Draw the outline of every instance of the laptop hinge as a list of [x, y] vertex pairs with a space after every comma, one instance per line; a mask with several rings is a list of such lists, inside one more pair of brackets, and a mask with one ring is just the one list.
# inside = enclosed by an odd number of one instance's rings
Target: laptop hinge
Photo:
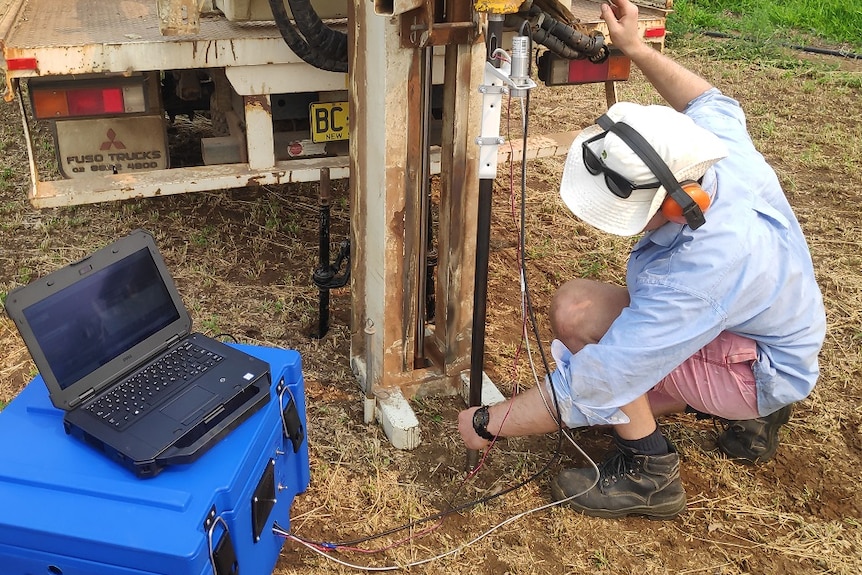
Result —
[[173, 335], [168, 341], [167, 339], [166, 345], [168, 349], [180, 340], [180, 335]]
[[74, 400], [69, 403], [69, 407], [72, 408], [87, 401], [87, 400], [95, 395], [95, 388], [90, 388], [84, 393], [80, 395]]

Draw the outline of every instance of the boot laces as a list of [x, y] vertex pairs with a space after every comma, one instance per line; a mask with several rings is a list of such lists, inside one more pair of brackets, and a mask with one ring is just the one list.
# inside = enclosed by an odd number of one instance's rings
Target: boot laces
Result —
[[609, 455], [600, 465], [600, 477], [603, 484], [607, 486], [615, 483], [626, 476], [633, 476], [637, 474], [639, 470], [639, 462], [630, 454], [619, 449]]

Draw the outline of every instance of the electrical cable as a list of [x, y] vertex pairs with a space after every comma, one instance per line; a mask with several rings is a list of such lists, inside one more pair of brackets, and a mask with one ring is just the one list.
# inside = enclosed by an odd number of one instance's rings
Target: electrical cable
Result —
[[[842, 50], [817, 48], [815, 47], [779, 42], [777, 44], [780, 46], [806, 52], [824, 55], [834, 56], [852, 59], [862, 59], [862, 54]], [[709, 37], [725, 39], [741, 40], [754, 43], [758, 43], [757, 39], [751, 37], [734, 35], [716, 31], [701, 30], [701, 34]]]
[[221, 338], [228, 338], [234, 343], [238, 344], [239, 342], [237, 338], [234, 335], [230, 333], [223, 332], [213, 336], [213, 339], [219, 340]]
[[274, 524], [273, 529], [274, 533], [283, 537], [297, 542], [325, 558], [346, 567], [366, 571], [388, 571], [412, 568], [433, 562], [457, 553], [476, 543], [497, 530], [528, 515], [560, 505], [571, 499], [578, 497], [590, 490], [588, 489], [564, 499], [548, 503], [512, 516], [488, 529], [484, 532], [465, 543], [437, 555], [420, 560], [399, 565], [375, 566], [367, 566], [350, 563], [331, 556], [325, 551], [336, 550], [326, 545], [318, 546], [294, 535]]

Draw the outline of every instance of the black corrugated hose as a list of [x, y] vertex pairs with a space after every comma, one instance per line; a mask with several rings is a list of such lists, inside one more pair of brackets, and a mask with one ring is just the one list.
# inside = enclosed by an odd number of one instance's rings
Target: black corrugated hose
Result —
[[588, 58], [593, 62], [600, 63], [608, 57], [608, 50], [602, 34], [595, 31], [589, 34], [584, 33], [571, 26], [552, 17], [533, 4], [526, 14], [522, 13], [507, 15], [506, 20], [506, 26], [517, 28], [520, 21], [526, 21], [529, 25], [529, 34], [533, 41], [544, 46], [554, 53], [563, 58], [570, 60]]
[[314, 9], [310, 0], [288, 0], [296, 24], [308, 44], [337, 61], [347, 62], [347, 51], [348, 41], [346, 33], [332, 29], [323, 22]]
[[[299, 11], [293, 6], [295, 0], [291, 0], [291, 9], [297, 22], [296, 26], [291, 22], [284, 4], [284, 0], [269, 0], [275, 22], [283, 38], [294, 53], [307, 63], [320, 69], [336, 72], [348, 72], [347, 51], [347, 39], [345, 34], [331, 29], [324, 25], [312, 8], [309, 1], [303, 0], [298, 3]], [[314, 25], [315, 19], [324, 28], [334, 35], [343, 35], [343, 53], [338, 52], [339, 42], [329, 37], [327, 31], [322, 31]], [[311, 40], [321, 41], [326, 46], [318, 46]], [[329, 53], [326, 48], [334, 49]]]

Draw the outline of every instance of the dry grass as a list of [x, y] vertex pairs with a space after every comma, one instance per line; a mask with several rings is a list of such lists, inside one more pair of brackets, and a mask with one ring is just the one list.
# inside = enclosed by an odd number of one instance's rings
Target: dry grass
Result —
[[[533, 513], [504, 525], [475, 544], [460, 548], [501, 522], [548, 502], [548, 474], [505, 496], [451, 516], [361, 544], [380, 549], [412, 535], [410, 541], [377, 554], [339, 553], [337, 559], [373, 566], [404, 565], [457, 549], [444, 558], [409, 570], [418, 573], [671, 573], [727, 575], [784, 573], [854, 575], [862, 572], [862, 505], [856, 487], [862, 456], [862, 407], [860, 343], [862, 232], [856, 212], [862, 180], [860, 71], [798, 68], [711, 58], [702, 44], [679, 44], [672, 53], [743, 103], [757, 145], [776, 168], [808, 237], [830, 320], [819, 386], [782, 431], [783, 446], [776, 460], [759, 468], [742, 467], [715, 456], [712, 424], [677, 415], [661, 422], [683, 456], [683, 478], [689, 497], [688, 511], [673, 522], [595, 520], [558, 508]], [[201, 194], [36, 212], [24, 202], [27, 179], [15, 110], [5, 105], [0, 133], [4, 157], [0, 177], [0, 292], [4, 292], [141, 226], [154, 231], [200, 331], [231, 334], [245, 342], [294, 348], [302, 354], [306, 381], [312, 482], [307, 492], [296, 497], [290, 520], [291, 530], [312, 540], [345, 541], [369, 536], [506, 488], [544, 468], [558, 445], [553, 437], [525, 438], [499, 443], [475, 478], [464, 480], [464, 452], [454, 424], [459, 405], [452, 399], [431, 397], [415, 403], [426, 441], [413, 453], [393, 450], [378, 427], [363, 425], [359, 390], [348, 366], [350, 295], [345, 288], [332, 293], [333, 328], [322, 341], [306, 337], [317, 318], [317, 292], [309, 280], [316, 260], [316, 191], [310, 186]], [[543, 315], [555, 287], [574, 276], [621, 282], [630, 241], [597, 233], [568, 214], [556, 195], [562, 158], [533, 161], [528, 168], [527, 219], [530, 286], [545, 341], [549, 335]], [[488, 373], [506, 392], [531, 380], [526, 359], [518, 349], [520, 329], [517, 283], [513, 275], [517, 237], [509, 200], [510, 178], [501, 172], [494, 201], [487, 356]], [[530, 128], [533, 133], [583, 128], [603, 111], [603, 90], [591, 86], [535, 91]], [[10, 321], [0, 317], [0, 405], [11, 400], [35, 371]], [[288, 541], [276, 570], [277, 575], [352, 572]], [[658, 98], [638, 75], [620, 88], [621, 98], [647, 103]], [[609, 442], [603, 431], [585, 430], [574, 435], [593, 457], [600, 455]], [[332, 238], [340, 240], [347, 231], [346, 188], [338, 189]], [[551, 470], [584, 463], [571, 446], [562, 444], [562, 462], [551, 462]], [[512, 122], [517, 127], [519, 110], [513, 105]]]

